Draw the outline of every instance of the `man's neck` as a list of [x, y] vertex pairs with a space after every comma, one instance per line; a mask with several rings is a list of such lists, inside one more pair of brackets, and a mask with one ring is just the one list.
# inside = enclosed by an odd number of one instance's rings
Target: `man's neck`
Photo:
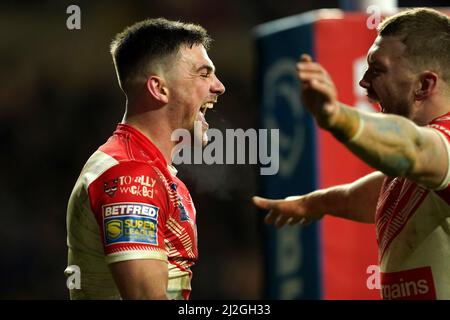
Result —
[[450, 112], [450, 99], [445, 96], [439, 96], [428, 99], [421, 104], [417, 111], [415, 115], [415, 119], [413, 119], [415, 123], [422, 126], [428, 124], [438, 117]]
[[172, 130], [167, 122], [165, 122], [164, 117], [158, 115], [158, 109], [144, 113], [132, 115], [125, 113], [122, 123], [130, 125], [137, 129], [155, 144], [166, 160], [167, 164], [171, 164], [172, 160], [172, 151], [175, 145], [175, 142], [171, 141]]

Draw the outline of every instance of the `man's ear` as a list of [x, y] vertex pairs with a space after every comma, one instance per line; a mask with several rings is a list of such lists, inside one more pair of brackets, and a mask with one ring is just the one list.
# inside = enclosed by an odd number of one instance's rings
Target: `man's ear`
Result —
[[419, 87], [415, 92], [415, 100], [420, 101], [425, 99], [430, 96], [436, 87], [439, 76], [435, 73], [431, 71], [424, 71], [426, 72], [422, 72], [419, 76], [419, 83], [418, 87]]
[[147, 90], [152, 97], [158, 101], [162, 103], [167, 104], [168, 102], [168, 90], [165, 83], [164, 79], [158, 76], [154, 75], [151, 75], [147, 80], [146, 84]]

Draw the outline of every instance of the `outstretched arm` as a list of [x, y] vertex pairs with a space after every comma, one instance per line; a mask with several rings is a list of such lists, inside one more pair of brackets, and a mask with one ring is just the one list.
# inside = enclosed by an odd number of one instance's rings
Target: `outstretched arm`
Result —
[[391, 176], [403, 176], [430, 188], [444, 187], [447, 183], [448, 161], [447, 148], [443, 138], [433, 129], [418, 126], [411, 121], [403, 117], [394, 115], [366, 113], [346, 106], [337, 101], [336, 91], [333, 82], [327, 72], [321, 65], [314, 63], [308, 55], [303, 55], [297, 67], [299, 78], [302, 84], [301, 92], [303, 101], [316, 120], [319, 126], [329, 131], [350, 150], [369, 165]]
[[265, 218], [265, 222], [269, 224], [274, 224], [278, 227], [283, 227], [286, 223], [291, 224], [301, 223], [307, 224], [320, 219], [326, 214], [359, 222], [370, 223], [374, 222], [375, 213], [377, 201], [383, 180], [385, 176], [380, 172], [374, 172], [349, 184], [342, 185], [320, 190], [301, 196], [289, 197], [283, 200], [271, 200], [259, 197], [253, 197], [254, 204], [263, 209], [270, 210]]

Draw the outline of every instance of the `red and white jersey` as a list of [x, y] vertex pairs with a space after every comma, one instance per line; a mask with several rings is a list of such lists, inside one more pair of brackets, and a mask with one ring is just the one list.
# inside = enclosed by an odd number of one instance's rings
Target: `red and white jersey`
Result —
[[[447, 176], [437, 190], [430, 190], [407, 179], [389, 177], [385, 178], [378, 201], [376, 215], [376, 224], [381, 274], [381, 291], [384, 299], [450, 299], [450, 189]], [[432, 121], [427, 127], [437, 130], [446, 146], [449, 159], [450, 123], [450, 115], [446, 114]]]
[[81, 274], [81, 289], [72, 289], [70, 293], [72, 299], [120, 299], [120, 295], [107, 265], [120, 261], [140, 259], [154, 259], [167, 261], [169, 274], [168, 295], [170, 299], [188, 299], [191, 289], [190, 283], [192, 274], [190, 268], [196, 262], [198, 254], [197, 249], [196, 211], [187, 187], [175, 175], [177, 170], [167, 164], [162, 154], [152, 142], [136, 129], [128, 125], [119, 124], [113, 135], [89, 158], [78, 179], [70, 197], [67, 214], [68, 242], [68, 265], [79, 265]]

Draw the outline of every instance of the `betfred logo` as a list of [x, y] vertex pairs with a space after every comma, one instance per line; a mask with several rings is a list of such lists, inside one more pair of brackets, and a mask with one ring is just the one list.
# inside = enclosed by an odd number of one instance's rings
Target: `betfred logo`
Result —
[[116, 203], [112, 204], [102, 206], [103, 212], [103, 217], [106, 218], [112, 216], [130, 215], [145, 216], [152, 218], [152, 219], [156, 219], [158, 214], [159, 208], [155, 206], [141, 203]]
[[432, 274], [431, 267], [423, 267], [420, 268], [397, 272], [387, 273], [381, 272], [381, 292], [383, 299], [392, 300], [436, 300], [436, 293]]

